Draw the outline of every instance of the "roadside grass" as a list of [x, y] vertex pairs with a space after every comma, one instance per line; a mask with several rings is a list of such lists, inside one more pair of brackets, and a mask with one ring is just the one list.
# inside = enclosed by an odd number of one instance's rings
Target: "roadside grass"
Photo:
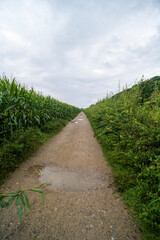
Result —
[[65, 120], [61, 119], [54, 122], [49, 122], [44, 125], [41, 129], [37, 128], [29, 127], [28, 129], [24, 130], [23, 129], [15, 131], [14, 135], [8, 139], [3, 139], [3, 141], [0, 146], [0, 186], [8, 176], [10, 172], [14, 171], [15, 169], [16, 168], [20, 166], [20, 164], [33, 154], [38, 148], [50, 138], [62, 130], [63, 127], [68, 123], [70, 119], [69, 120]]
[[[131, 214], [133, 220], [137, 226], [138, 226], [142, 233], [142, 236], [143, 240], [158, 240], [160, 239], [159, 234], [154, 230], [149, 227], [148, 228], [148, 223], [145, 223], [143, 218], [141, 212], [145, 211], [146, 213], [146, 204], [143, 203], [140, 194], [138, 193], [137, 186], [135, 179], [136, 179], [137, 175], [131, 168], [124, 168], [119, 162], [115, 160], [113, 152], [111, 150], [107, 151], [107, 146], [104, 142], [104, 140], [103, 136], [99, 136], [96, 132], [96, 128], [92, 122], [91, 123], [92, 127], [95, 133], [95, 136], [98, 141], [101, 145], [104, 155], [112, 170], [114, 177], [116, 187], [116, 191], [119, 193], [127, 207], [128, 212]], [[157, 215], [156, 207], [155, 207], [155, 211]]]

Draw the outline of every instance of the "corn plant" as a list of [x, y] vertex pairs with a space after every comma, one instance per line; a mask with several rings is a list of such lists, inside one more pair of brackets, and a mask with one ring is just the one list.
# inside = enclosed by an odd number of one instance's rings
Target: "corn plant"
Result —
[[70, 105], [61, 102], [57, 100], [50, 97], [51, 96], [45, 97], [41, 93], [36, 93], [33, 88], [29, 90], [24, 86], [22, 86], [16, 82], [15, 78], [11, 81], [5, 77], [2, 78], [0, 78], [0, 137], [1, 139], [5, 138], [9, 138], [13, 134], [15, 130], [25, 129], [29, 127], [37, 127], [41, 128], [44, 124], [50, 121], [55, 121], [58, 119], [68, 119], [74, 117], [79, 111], [79, 109]]

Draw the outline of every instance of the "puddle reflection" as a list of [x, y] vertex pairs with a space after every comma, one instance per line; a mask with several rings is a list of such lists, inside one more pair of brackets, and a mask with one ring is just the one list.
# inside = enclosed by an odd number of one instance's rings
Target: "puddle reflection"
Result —
[[44, 182], [48, 182], [48, 186], [47, 187], [54, 190], [67, 191], [82, 191], [89, 190], [93, 189], [99, 185], [103, 186], [103, 181], [100, 175], [96, 173], [90, 173], [84, 174], [84, 173], [77, 170], [64, 169], [56, 167], [44, 167], [44, 168], [40, 170], [40, 175], [39, 179], [42, 183]]

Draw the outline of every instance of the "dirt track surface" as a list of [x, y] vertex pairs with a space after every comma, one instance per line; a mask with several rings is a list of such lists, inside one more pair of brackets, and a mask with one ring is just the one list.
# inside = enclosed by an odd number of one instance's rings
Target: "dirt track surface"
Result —
[[49, 184], [44, 188], [45, 194], [45, 202], [43, 207], [41, 202], [41, 198], [38, 193], [28, 192], [29, 201], [31, 206], [31, 210], [30, 214], [25, 213], [22, 221], [20, 223], [14, 204], [6, 209], [0, 209], [0, 223], [1, 221], [0, 239], [31, 240], [33, 239], [52, 240], [141, 240], [141, 234], [133, 222], [125, 207], [117, 193], [113, 195], [114, 187], [112, 173], [106, 162], [101, 149], [95, 138], [89, 122], [84, 113], [80, 113], [77, 117], [68, 124], [62, 131], [47, 142], [37, 151], [35, 155], [22, 164], [20, 168], [15, 171], [2, 186], [1, 192], [7, 193], [16, 191], [19, 187], [22, 189], [39, 186], [43, 181], [47, 180]]

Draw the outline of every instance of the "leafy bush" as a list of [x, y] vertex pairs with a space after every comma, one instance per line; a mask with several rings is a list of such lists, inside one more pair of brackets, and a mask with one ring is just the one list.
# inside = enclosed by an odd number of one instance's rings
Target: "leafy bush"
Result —
[[159, 239], [160, 231], [160, 184], [159, 186], [160, 180], [160, 77], [156, 77], [145, 81], [143, 79], [136, 85], [129, 89], [125, 89], [120, 93], [110, 98], [103, 99], [95, 105], [91, 106], [87, 109], [85, 111], [92, 125], [96, 135], [103, 147], [103, 149], [113, 169], [117, 186], [119, 190], [127, 201], [137, 218], [141, 220], [142, 226], [144, 232], [149, 228], [148, 239], [151, 239], [151, 233], [152, 235], [152, 239]]

